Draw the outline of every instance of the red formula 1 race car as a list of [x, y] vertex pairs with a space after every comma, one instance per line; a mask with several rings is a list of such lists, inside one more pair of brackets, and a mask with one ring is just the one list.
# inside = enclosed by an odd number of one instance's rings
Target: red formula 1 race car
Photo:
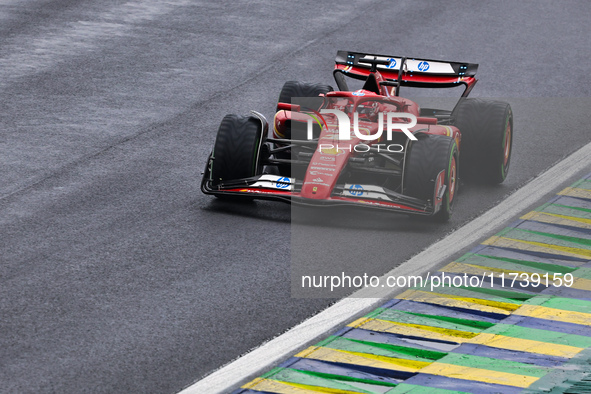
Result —
[[[257, 112], [245, 116], [227, 115], [221, 123], [213, 149], [208, 159], [201, 186], [204, 193], [230, 199], [245, 198], [270, 199], [308, 205], [347, 205], [362, 206], [433, 217], [439, 220], [447, 220], [452, 213], [461, 173], [463, 179], [499, 184], [506, 178], [510, 163], [513, 129], [512, 110], [507, 102], [466, 98], [476, 82], [477, 64], [377, 55], [356, 52], [338, 51], [334, 73], [338, 91], [327, 85], [288, 81], [282, 89], [273, 123], [270, 128], [264, 116]], [[434, 88], [465, 87], [461, 98], [452, 110], [418, 108], [419, 104], [400, 96], [400, 89], [404, 86]], [[346, 76], [363, 82], [361, 89], [350, 91]]]

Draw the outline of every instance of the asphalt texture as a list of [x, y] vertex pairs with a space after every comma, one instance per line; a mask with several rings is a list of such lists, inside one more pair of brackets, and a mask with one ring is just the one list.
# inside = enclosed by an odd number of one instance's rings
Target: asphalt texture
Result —
[[[14, 1], [0, 4], [0, 330], [0, 392], [173, 393], [331, 304], [335, 299], [296, 298], [291, 295], [292, 234], [311, 234], [308, 244], [317, 249], [326, 227], [345, 240], [362, 237], [373, 241], [356, 243], [354, 252], [371, 262], [374, 272], [386, 272], [483, 211], [591, 139], [588, 125], [590, 5], [587, 1], [358, 1], [354, 2], [192, 1]], [[511, 172], [506, 182], [498, 187], [463, 186], [452, 221], [445, 225], [434, 225], [399, 216], [370, 214], [351, 220], [336, 214], [332, 222], [320, 223], [307, 212], [292, 222], [291, 207], [278, 203], [230, 204], [199, 193], [199, 180], [220, 121], [226, 113], [245, 113], [254, 108], [271, 118], [281, 86], [287, 79], [331, 84], [333, 61], [338, 49], [479, 63], [478, 83], [471, 96], [504, 98], [513, 105], [516, 133]], [[350, 242], [339, 251], [344, 257], [353, 246]], [[300, 251], [301, 237], [296, 237], [295, 250]]]

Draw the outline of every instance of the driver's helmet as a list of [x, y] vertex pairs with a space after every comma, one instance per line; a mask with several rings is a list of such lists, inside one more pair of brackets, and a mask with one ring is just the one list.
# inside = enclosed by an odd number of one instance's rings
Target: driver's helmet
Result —
[[359, 120], [366, 120], [374, 122], [377, 121], [380, 107], [378, 101], [371, 101], [369, 102], [364, 102], [358, 105], [356, 111], [359, 115]]

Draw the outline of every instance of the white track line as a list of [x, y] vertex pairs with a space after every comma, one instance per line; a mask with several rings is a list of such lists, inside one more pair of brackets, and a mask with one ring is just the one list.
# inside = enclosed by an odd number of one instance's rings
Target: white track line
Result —
[[[345, 298], [323, 311], [223, 367], [183, 390], [181, 394], [226, 393], [247, 378], [253, 378], [273, 365], [283, 361], [307, 344], [349, 322], [354, 315], [362, 314], [383, 304], [386, 298], [394, 293], [393, 289], [368, 288], [357, 291], [349, 298]], [[499, 227], [530, 206], [539, 202], [539, 198], [557, 188], [564, 180], [589, 166], [591, 155], [591, 142], [560, 162], [512, 194], [501, 203], [384, 275], [380, 282], [384, 283], [386, 276], [402, 276], [423, 274], [454, 254], [480, 241], [482, 237], [492, 229]]]

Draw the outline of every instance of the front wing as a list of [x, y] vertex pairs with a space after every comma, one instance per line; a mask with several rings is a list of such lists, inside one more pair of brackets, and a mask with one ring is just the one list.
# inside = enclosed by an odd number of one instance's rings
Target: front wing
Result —
[[201, 190], [206, 194], [225, 196], [247, 197], [259, 199], [273, 200], [301, 205], [314, 206], [355, 206], [380, 209], [397, 212], [428, 216], [434, 215], [439, 209], [441, 204], [438, 197], [443, 195], [444, 190], [439, 190], [436, 197], [436, 204], [400, 194], [379, 186], [356, 184], [337, 184], [329, 198], [325, 199], [313, 199], [302, 197], [300, 193], [302, 182], [297, 179], [268, 174], [224, 182], [213, 186], [209, 177], [209, 173], [206, 168], [201, 185]]

